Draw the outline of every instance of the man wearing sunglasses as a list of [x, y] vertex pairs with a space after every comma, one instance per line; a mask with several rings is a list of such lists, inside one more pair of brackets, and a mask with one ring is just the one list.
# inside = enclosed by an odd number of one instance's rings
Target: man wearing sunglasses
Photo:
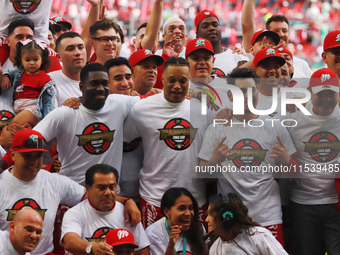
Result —
[[322, 54], [323, 61], [327, 64], [327, 67], [336, 73], [339, 78], [340, 78], [340, 30], [334, 30], [336, 31], [329, 32], [326, 36], [324, 40], [324, 51]]
[[122, 45], [124, 35], [120, 33], [121, 29], [117, 23], [109, 19], [105, 18], [104, 19], [97, 21], [91, 25], [90, 30], [90, 44], [93, 48], [96, 55], [96, 63], [104, 64], [108, 60], [119, 56]]

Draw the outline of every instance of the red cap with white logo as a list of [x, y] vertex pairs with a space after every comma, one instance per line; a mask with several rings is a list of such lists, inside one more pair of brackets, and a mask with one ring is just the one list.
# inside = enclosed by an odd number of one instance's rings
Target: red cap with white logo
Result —
[[185, 57], [186, 57], [193, 52], [197, 50], [203, 49], [208, 51], [211, 52], [212, 55], [215, 55], [211, 42], [203, 38], [197, 38], [188, 42], [188, 43], [186, 47]]
[[152, 58], [155, 59], [157, 67], [163, 64], [164, 63], [164, 59], [161, 56], [155, 55], [149, 50], [147, 49], [143, 49], [141, 50], [136, 51], [130, 56], [129, 61], [129, 62], [132, 68], [133, 67], [141, 61], [148, 58]]
[[134, 248], [138, 248], [140, 246], [136, 244], [135, 244], [133, 235], [130, 231], [120, 228], [122, 229], [117, 229], [111, 230], [107, 233], [103, 241], [114, 247], [117, 246], [127, 244], [133, 246]]
[[340, 84], [338, 76], [331, 70], [327, 68], [322, 68], [313, 73], [310, 80], [309, 85], [309, 87], [314, 94], [316, 94], [324, 90], [331, 90], [339, 94], [339, 90]]
[[327, 34], [324, 40], [324, 51], [327, 51], [325, 50], [333, 48], [337, 47], [340, 47], [340, 30], [334, 30], [336, 31], [332, 31]]
[[258, 51], [253, 60], [253, 64], [254, 68], [256, 68], [259, 62], [265, 59], [272, 58], [274, 58], [278, 60], [281, 66], [285, 64], [286, 62], [284, 58], [282, 58], [277, 50], [270, 48], [265, 48], [267, 49], [263, 49], [259, 51]]
[[197, 29], [199, 25], [202, 20], [208, 17], [215, 17], [219, 22], [219, 19], [215, 13], [209, 10], [204, 10], [202, 11], [198, 14], [197, 15], [195, 18], [195, 25], [196, 29]]

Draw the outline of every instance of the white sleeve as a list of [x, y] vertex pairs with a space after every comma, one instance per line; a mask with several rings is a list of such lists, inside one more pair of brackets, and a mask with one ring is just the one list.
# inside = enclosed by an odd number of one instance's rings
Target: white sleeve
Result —
[[62, 106], [52, 111], [35, 126], [34, 129], [35, 130], [41, 133], [45, 140], [47, 142], [52, 141], [51, 140], [59, 135], [59, 133], [63, 132], [63, 127], [64, 127], [73, 121], [72, 116], [72, 114], [68, 114], [74, 109], [71, 109], [65, 106]]
[[129, 142], [141, 136], [140, 132], [139, 131], [138, 126], [136, 122], [136, 120], [134, 108], [132, 108], [129, 114], [125, 120], [124, 125], [124, 129], [123, 127], [124, 133], [124, 140], [125, 142]]
[[157, 232], [153, 231], [153, 228], [147, 228], [146, 231], [147, 236], [150, 243], [150, 247], [151, 255], [165, 254], [166, 250], [168, 244], [165, 245], [162, 239], [160, 234], [156, 231]]
[[57, 174], [53, 174], [56, 181], [59, 184], [61, 196], [61, 200], [60, 204], [65, 204], [69, 206], [74, 206], [80, 202], [85, 193], [85, 188], [69, 178], [69, 177], [64, 176]]
[[218, 128], [214, 128], [213, 125], [210, 125], [207, 129], [204, 135], [204, 136], [200, 151], [198, 155], [198, 158], [208, 161], [210, 160], [213, 154], [213, 151], [216, 145], [218, 144], [219, 140], [217, 129]]
[[270, 231], [266, 229], [262, 229], [260, 234], [259, 232], [258, 232], [254, 234], [251, 238], [251, 239], [254, 243], [262, 255], [269, 255], [273, 254], [278, 255], [288, 255], [286, 251], [284, 250], [282, 246], [270, 232]]
[[6, 152], [0, 144], [0, 157], [2, 158], [6, 153]]
[[70, 208], [65, 214], [62, 221], [62, 225], [61, 230], [62, 230], [60, 242], [60, 243], [63, 247], [65, 244], [63, 240], [65, 234], [70, 233], [72, 233], [71, 232], [76, 234], [81, 238], [82, 231], [83, 227], [81, 221], [82, 223], [81, 215], [78, 211], [77, 208]]
[[132, 234], [133, 233], [135, 240], [135, 242], [140, 246], [135, 250], [137, 251], [147, 247], [151, 245], [150, 244], [147, 236], [143, 227], [142, 223], [138, 223], [135, 227], [134, 230], [131, 230]]

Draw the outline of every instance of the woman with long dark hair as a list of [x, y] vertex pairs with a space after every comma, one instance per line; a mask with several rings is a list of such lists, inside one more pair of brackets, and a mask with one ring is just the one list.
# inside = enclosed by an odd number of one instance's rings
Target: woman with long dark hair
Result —
[[216, 195], [210, 198], [206, 221], [208, 225], [208, 231], [211, 236], [209, 255], [234, 254], [241, 255], [245, 254], [252, 255], [269, 255], [273, 254], [278, 255], [288, 255], [281, 245], [275, 238], [270, 231], [262, 227], [260, 227], [258, 223], [253, 221], [248, 215], [248, 209], [237, 195], [233, 193]]
[[146, 229], [146, 233], [150, 242], [150, 249], [152, 254], [159, 255], [189, 254], [200, 255], [206, 255], [207, 253], [206, 246], [203, 240], [204, 230], [202, 225], [199, 220], [198, 205], [192, 194], [186, 188], [175, 187], [167, 190], [164, 194], [161, 201], [161, 209], [164, 216], [163, 218], [151, 225]]

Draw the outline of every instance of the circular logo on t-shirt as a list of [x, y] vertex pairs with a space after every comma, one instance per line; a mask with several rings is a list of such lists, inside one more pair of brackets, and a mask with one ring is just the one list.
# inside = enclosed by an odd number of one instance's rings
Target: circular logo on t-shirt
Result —
[[79, 139], [78, 144], [78, 146], [83, 146], [84, 149], [89, 153], [95, 155], [101, 154], [108, 150], [113, 140], [115, 130], [111, 131], [106, 125], [102, 123], [97, 122], [89, 125], [85, 128], [82, 134], [83, 135], [76, 135]]
[[9, 111], [5, 110], [1, 110], [3, 111], [0, 111], [0, 130], [4, 129], [2, 128], [8, 125], [14, 117], [14, 114]]
[[305, 147], [304, 151], [309, 153], [309, 154], [315, 161], [320, 162], [328, 162], [334, 159], [339, 153], [340, 148], [340, 144], [339, 140], [335, 135], [331, 133], [326, 131], [322, 131], [317, 133], [312, 136], [308, 142], [304, 142], [305, 146]]
[[106, 227], [101, 227], [94, 231], [93, 235], [91, 236], [93, 237], [87, 238], [86, 236], [86, 239], [90, 242], [103, 242], [106, 235], [112, 228]]
[[172, 119], [166, 123], [163, 129], [158, 129], [160, 132], [160, 140], [164, 140], [167, 146], [174, 150], [183, 150], [187, 149], [195, 138], [196, 133], [198, 129], [197, 128], [193, 128], [191, 124], [187, 120], [180, 118], [176, 118]]
[[41, 216], [44, 221], [44, 215], [47, 210], [48, 209], [41, 209], [41, 208], [37, 202], [33, 199], [29, 198], [24, 198], [22, 199], [21, 199], [16, 202], [15, 203], [11, 209], [6, 209], [7, 213], [8, 211], [7, 221], [12, 221], [17, 212], [21, 209], [26, 208], [31, 208], [37, 211]]
[[220, 78], [226, 78], [226, 75], [225, 74], [221, 69], [217, 68], [213, 68], [212, 71], [212, 75], [214, 75]]
[[232, 156], [228, 157], [228, 160], [232, 160], [235, 165], [239, 168], [243, 166], [259, 166], [265, 158], [265, 157], [267, 150], [262, 149], [261, 145], [256, 141], [252, 139], [242, 139], [235, 143], [233, 147], [230, 151], [230, 153], [236, 152], [236, 154]]
[[16, 11], [21, 14], [27, 14], [31, 13], [37, 8], [41, 1], [42, 0], [10, 0], [13, 4], [13, 6]]

